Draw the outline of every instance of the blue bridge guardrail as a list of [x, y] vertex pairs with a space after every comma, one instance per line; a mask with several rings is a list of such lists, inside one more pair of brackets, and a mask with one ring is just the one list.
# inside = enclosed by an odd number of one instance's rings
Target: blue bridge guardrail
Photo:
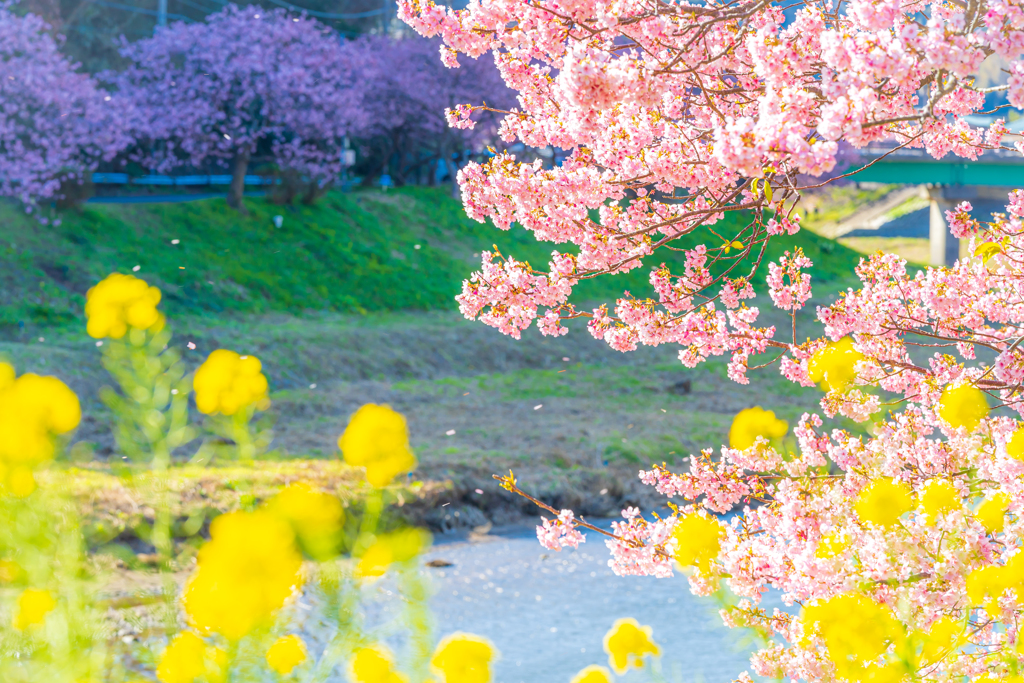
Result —
[[[151, 175], [132, 177], [125, 173], [92, 173], [92, 180], [94, 184], [113, 185], [176, 186], [226, 186], [231, 184], [231, 175], [193, 175], [181, 176]], [[274, 185], [280, 181], [276, 178], [253, 175], [245, 175], [244, 184], [248, 186]]]

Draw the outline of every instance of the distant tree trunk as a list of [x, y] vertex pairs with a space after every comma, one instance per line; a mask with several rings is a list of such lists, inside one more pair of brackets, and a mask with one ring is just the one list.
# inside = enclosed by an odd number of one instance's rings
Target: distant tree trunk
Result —
[[236, 153], [232, 163], [232, 177], [227, 197], [227, 202], [229, 206], [236, 209], [241, 213], [246, 214], [247, 210], [243, 202], [244, 187], [244, 183], [250, 157], [250, 153], [247, 149]]
[[457, 178], [459, 168], [457, 163], [452, 158], [451, 152], [444, 155], [444, 162], [450, 176], [451, 186], [451, 196], [456, 199], [461, 199], [461, 193]]
[[435, 165], [436, 161], [432, 159], [426, 164], [427, 170], [427, 186], [431, 187], [435, 187], [437, 184], [437, 171]]

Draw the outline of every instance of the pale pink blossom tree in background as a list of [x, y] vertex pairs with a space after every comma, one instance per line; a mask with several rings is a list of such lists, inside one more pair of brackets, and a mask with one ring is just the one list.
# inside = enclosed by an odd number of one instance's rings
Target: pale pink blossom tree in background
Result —
[[360, 106], [366, 115], [366, 125], [357, 132], [367, 157], [363, 170], [366, 180], [370, 181], [384, 169], [400, 184], [416, 178], [421, 170], [428, 173], [428, 183], [432, 184], [436, 166], [440, 163], [447, 170], [457, 194], [458, 165], [453, 157], [467, 151], [483, 153], [488, 145], [499, 143], [497, 135], [498, 117], [490, 112], [480, 112], [474, 115], [472, 128], [452, 128], [447, 125], [444, 111], [471, 99], [483, 101], [496, 108], [510, 108], [515, 102], [514, 92], [505, 85], [489, 56], [467, 61], [462, 69], [448, 69], [437, 60], [441, 42], [413, 36], [401, 37], [367, 35], [354, 40], [351, 46], [360, 56], [362, 80], [368, 84]]
[[[537, 534], [549, 549], [577, 544], [580, 527], [607, 534], [612, 568], [620, 574], [668, 575], [685, 566], [693, 592], [707, 595], [726, 585], [739, 599], [721, 612], [726, 625], [756, 627], [768, 640], [750, 659], [754, 673], [803, 680], [1017, 680], [1024, 661], [1024, 423], [1024, 191], [1012, 192], [1006, 214], [983, 226], [971, 219], [966, 203], [948, 214], [952, 231], [967, 242], [970, 255], [950, 267], [912, 272], [901, 257], [878, 253], [857, 268], [860, 284], [817, 312], [825, 337], [805, 341], [759, 324], [750, 271], [736, 268], [748, 256], [759, 268], [768, 239], [800, 230], [797, 200], [809, 177], [832, 172], [840, 144], [923, 148], [936, 159], [952, 154], [969, 160], [1004, 143], [1003, 121], [979, 130], [964, 117], [980, 110], [987, 92], [974, 87], [973, 72], [992, 54], [1009, 63], [1008, 101], [1024, 106], [1024, 9], [1017, 1], [802, 3], [787, 23], [780, 8], [759, 0], [668, 4], [659, 0], [480, 0], [457, 12], [425, 0], [403, 0], [400, 16], [422, 34], [445, 39], [445, 64], [490, 52], [519, 102], [503, 113], [502, 139], [570, 151], [565, 164], [551, 170], [504, 153], [459, 173], [468, 214], [507, 230], [514, 222], [559, 247], [545, 270], [489, 252], [459, 297], [463, 313], [517, 337], [536, 320], [542, 334], [565, 334], [565, 318], [588, 317], [590, 333], [622, 352], [644, 345], [675, 344], [682, 364], [692, 367], [714, 356], [728, 356], [730, 378], [744, 384], [749, 366], [774, 360], [788, 380], [823, 389], [822, 412], [861, 426], [827, 431], [818, 415], [804, 414], [788, 444], [779, 438], [788, 426], [757, 408], [737, 414], [728, 446], [691, 456], [684, 474], [656, 465], [639, 476], [679, 506], [669, 517], [647, 519], [631, 508], [609, 533], [553, 508]], [[646, 267], [654, 297], [623, 296], [612, 306], [580, 311], [568, 300], [577, 282]], [[794, 317], [812, 298], [807, 256], [797, 250], [771, 266], [767, 281], [771, 304]], [[693, 232], [704, 237], [675, 273], [655, 254]], [[767, 610], [759, 605], [767, 590], [776, 589], [792, 610]], [[481, 101], [471, 100], [450, 115], [458, 127]], [[524, 496], [511, 474], [502, 485]], [[741, 212], [743, 222], [721, 221], [728, 212]]]
[[107, 76], [118, 86], [118, 98], [136, 111], [131, 130], [139, 144], [138, 161], [161, 172], [185, 165], [200, 166], [215, 160], [229, 165], [232, 178], [227, 203], [243, 209], [242, 197], [245, 175], [255, 154], [268, 154], [280, 168], [306, 176], [319, 188], [340, 174], [343, 139], [366, 122], [359, 104], [365, 82], [360, 78], [355, 51], [346, 50], [335, 33], [312, 19], [291, 15], [280, 9], [266, 10], [254, 5], [241, 8], [230, 5], [198, 24], [173, 23], [150, 38], [122, 46], [121, 54], [132, 63], [124, 71]]
[[78, 72], [77, 66], [60, 53], [58, 41], [49, 34], [49, 27], [36, 15], [16, 16], [5, 6], [0, 6], [0, 195], [16, 198], [30, 210], [41, 200], [59, 199], [101, 161], [111, 159], [130, 143], [123, 124], [125, 111], [113, 105], [110, 96], [87, 74]]

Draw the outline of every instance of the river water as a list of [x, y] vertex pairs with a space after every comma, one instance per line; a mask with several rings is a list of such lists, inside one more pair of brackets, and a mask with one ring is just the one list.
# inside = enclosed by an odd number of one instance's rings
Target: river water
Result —
[[[608, 664], [602, 648], [603, 635], [618, 617], [633, 617], [653, 628], [653, 638], [662, 649], [662, 669], [670, 682], [727, 683], [749, 667], [747, 656], [753, 644], [742, 641], [742, 634], [722, 626], [714, 600], [692, 596], [685, 578], [618, 577], [607, 567], [609, 552], [597, 535], [590, 532], [587, 542], [577, 550], [548, 551], [540, 546], [530, 529], [480, 537], [470, 541], [445, 542], [442, 538], [423, 559], [451, 561], [451, 567], [425, 569], [432, 575], [437, 591], [432, 604], [441, 635], [458, 630], [487, 636], [502, 653], [495, 669], [495, 683], [568, 683], [576, 672], [588, 664]], [[618, 679], [624, 681], [650, 680], [648, 676], [634, 674]]]

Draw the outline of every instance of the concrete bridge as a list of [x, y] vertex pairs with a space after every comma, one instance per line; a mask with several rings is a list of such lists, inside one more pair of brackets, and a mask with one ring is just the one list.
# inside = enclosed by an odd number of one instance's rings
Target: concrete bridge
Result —
[[[950, 234], [944, 214], [961, 201], [1000, 200], [1004, 203], [1007, 193], [1013, 188], [1024, 188], [1024, 157], [1015, 152], [988, 151], [973, 162], [949, 155], [941, 160], [935, 160], [922, 150], [901, 150], [879, 159], [888, 150], [869, 148], [863, 156], [865, 168], [849, 178], [857, 182], [872, 182], [923, 186], [930, 202], [929, 225], [930, 261], [932, 265], [951, 265], [959, 256], [959, 241]], [[978, 216], [983, 221], [989, 216]], [[868, 166], [873, 159], [879, 160]]]

